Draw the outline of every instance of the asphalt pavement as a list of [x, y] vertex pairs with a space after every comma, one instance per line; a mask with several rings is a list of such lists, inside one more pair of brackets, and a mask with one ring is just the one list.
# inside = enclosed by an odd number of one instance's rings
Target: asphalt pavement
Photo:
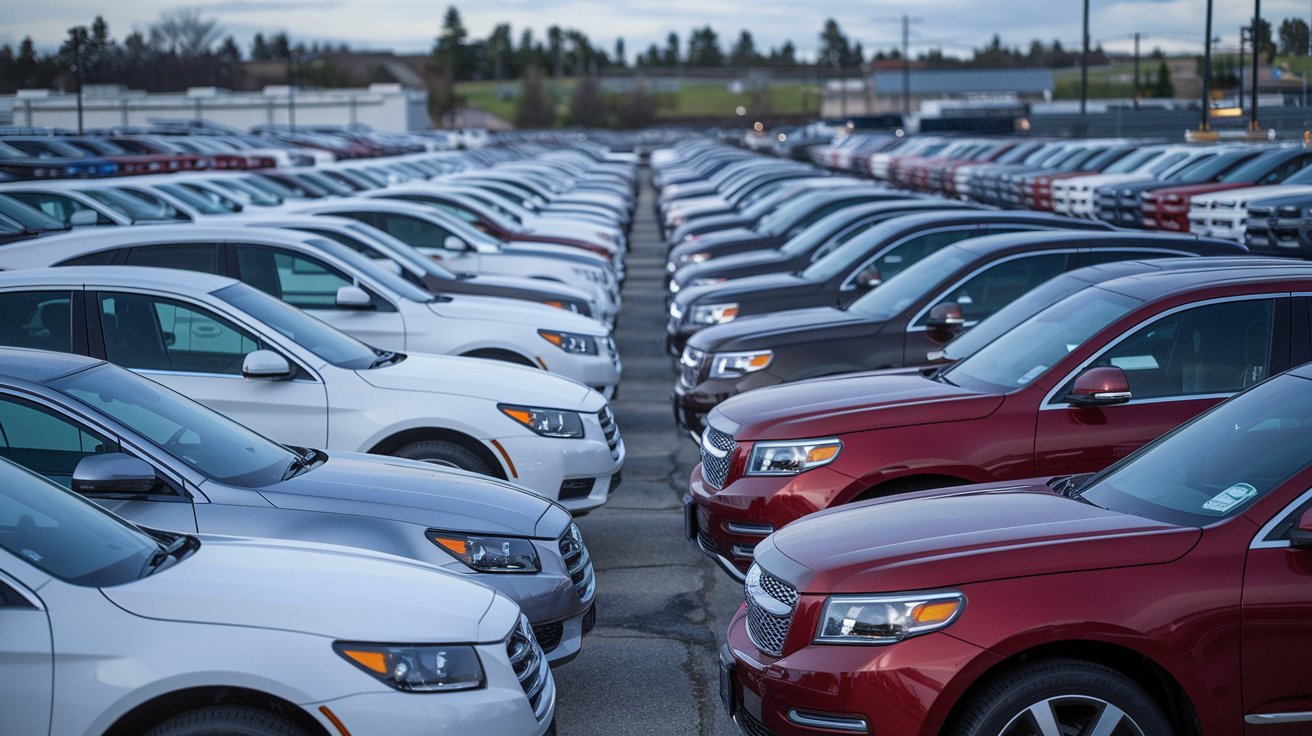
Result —
[[718, 700], [717, 654], [727, 623], [742, 601], [742, 588], [684, 538], [681, 499], [698, 450], [674, 425], [669, 397], [675, 379], [674, 360], [664, 353], [663, 246], [652, 214], [653, 192], [644, 178], [632, 233], [622, 311], [615, 336], [625, 368], [618, 398], [611, 403], [628, 450], [622, 484], [605, 506], [578, 520], [598, 574], [597, 623], [576, 660], [555, 670], [558, 688], [557, 722], [560, 736], [734, 736], [738, 732]]

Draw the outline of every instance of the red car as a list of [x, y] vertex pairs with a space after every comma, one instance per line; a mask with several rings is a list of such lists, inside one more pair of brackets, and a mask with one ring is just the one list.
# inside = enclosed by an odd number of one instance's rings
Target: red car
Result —
[[745, 586], [746, 602], [732, 620], [721, 653], [721, 695], [745, 733], [778, 735], [867, 734], [874, 736], [1206, 736], [1308, 734], [1312, 723], [1312, 481], [1312, 368], [1303, 367], [1260, 384], [1098, 475], [930, 491], [814, 514], [762, 541]]
[[901, 375], [852, 374], [761, 388], [728, 399], [710, 412], [687, 497], [686, 532], [729, 573], [740, 578], [753, 560], [755, 546], [763, 537], [806, 514], [849, 502], [936, 487], [1098, 471], [1229, 396], [1273, 374], [1312, 359], [1312, 333], [1305, 294], [1312, 290], [1312, 270], [1276, 260], [1269, 268], [1217, 269], [1200, 260], [1199, 268], [1152, 272], [1102, 282], [1070, 295], [940, 373]]

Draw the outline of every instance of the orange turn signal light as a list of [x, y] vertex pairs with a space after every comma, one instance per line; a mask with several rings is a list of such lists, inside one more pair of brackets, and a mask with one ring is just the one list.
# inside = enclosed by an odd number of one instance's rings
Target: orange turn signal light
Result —
[[834, 458], [840, 450], [840, 446], [835, 444], [811, 448], [807, 454], [807, 464], [829, 461]]
[[949, 621], [956, 613], [960, 606], [960, 601], [954, 600], [923, 603], [915, 607], [911, 613], [911, 618], [919, 625], [937, 624]]
[[342, 654], [369, 670], [381, 674], [387, 674], [388, 672], [385, 655], [380, 652], [343, 649]]

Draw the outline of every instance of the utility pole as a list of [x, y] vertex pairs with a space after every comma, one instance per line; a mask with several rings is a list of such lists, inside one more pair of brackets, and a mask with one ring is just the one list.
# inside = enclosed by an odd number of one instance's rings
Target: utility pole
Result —
[[1141, 85], [1140, 78], [1140, 32], [1134, 32], [1134, 70], [1133, 75], [1134, 79], [1133, 100], [1133, 109], [1139, 110]]
[[295, 121], [295, 96], [293, 52], [289, 46], [287, 56], [287, 74], [288, 96], [288, 113], [289, 129], [291, 133], [295, 133], [296, 124]]
[[911, 110], [910, 95], [910, 70], [909, 47], [909, 30], [910, 20], [909, 16], [904, 14], [902, 18], [902, 94], [904, 125], [906, 124], [905, 118], [910, 115]]
[[1250, 36], [1250, 29], [1246, 26], [1241, 26], [1239, 40], [1238, 83], [1238, 91], [1236, 95], [1240, 112], [1242, 114], [1245, 107], [1244, 95], [1246, 87], [1245, 54], [1245, 44], [1249, 42]]
[[1252, 48], [1252, 77], [1250, 131], [1255, 132], [1260, 130], [1260, 124], [1258, 114], [1258, 78], [1260, 51], [1259, 29], [1261, 24], [1260, 0], [1254, 0], [1254, 16], [1249, 35]]
[[1090, 0], [1083, 0], [1083, 22], [1081, 64], [1080, 103], [1080, 115], [1083, 116], [1087, 113], [1089, 45], [1090, 40], [1089, 27], [1089, 10]]
[[1211, 51], [1212, 43], [1212, 0], [1206, 0], [1205, 23], [1205, 36], [1202, 77], [1202, 97], [1200, 131], [1209, 131], [1210, 105]]
[[84, 131], [83, 86], [83, 75], [81, 51], [81, 43], [83, 32], [82, 27], [74, 27], [71, 31], [73, 44], [74, 64], [73, 68], [77, 89], [76, 105], [78, 134], [82, 135]]

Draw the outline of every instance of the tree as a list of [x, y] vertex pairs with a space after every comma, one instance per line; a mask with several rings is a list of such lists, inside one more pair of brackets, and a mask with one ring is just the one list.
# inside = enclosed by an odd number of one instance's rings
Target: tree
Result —
[[716, 67], [724, 65], [724, 54], [719, 45], [718, 34], [708, 25], [702, 28], [693, 30], [689, 37], [687, 62], [690, 67]]
[[661, 62], [665, 67], [676, 67], [681, 63], [680, 40], [678, 34], [674, 32], [670, 32], [667, 36], [666, 45], [662, 53]]
[[500, 80], [509, 76], [514, 77], [514, 53], [511, 27], [508, 23], [497, 24], [484, 45], [490, 62], [490, 71], [493, 79]]
[[150, 26], [148, 34], [151, 46], [182, 58], [196, 58], [209, 53], [220, 37], [221, 32], [216, 19], [203, 19], [199, 9], [188, 7], [163, 13], [155, 24]]
[[1265, 19], [1259, 19], [1257, 26], [1257, 31], [1255, 35], [1256, 42], [1252, 47], [1258, 49], [1264, 63], [1269, 64], [1273, 62], [1276, 51], [1276, 45], [1273, 39], [1271, 24]]
[[820, 35], [821, 45], [817, 61], [819, 65], [838, 69], [849, 64], [852, 54], [848, 38], [842, 32], [835, 19], [831, 18], [826, 20]]
[[1159, 63], [1159, 65], [1156, 76], [1156, 80], [1151, 89], [1151, 96], [1159, 98], [1170, 98], [1174, 96], [1174, 89], [1171, 78], [1171, 71], [1164, 60]]
[[627, 64], [625, 42], [623, 37], [618, 37], [615, 42], [614, 51], [612, 61], [621, 68], [625, 68]]
[[519, 98], [516, 106], [515, 123], [518, 128], [544, 128], [553, 127], [555, 120], [554, 103], [548, 98], [542, 72], [535, 66], [527, 69], [523, 76]]
[[605, 123], [606, 115], [606, 107], [600, 84], [596, 77], [589, 75], [581, 79], [575, 86], [570, 102], [568, 117], [569, 124], [577, 127], [592, 128], [602, 127]]
[[1279, 45], [1279, 54], [1284, 55], [1292, 55], [1303, 56], [1308, 54], [1309, 48], [1309, 27], [1307, 22], [1299, 17], [1283, 19], [1278, 29]]
[[559, 26], [553, 25], [547, 29], [547, 54], [552, 65], [553, 75], [558, 78], [564, 75], [564, 35], [562, 30]]
[[783, 45], [777, 50], [772, 50], [770, 54], [770, 61], [771, 65], [779, 67], [793, 67], [797, 66], [796, 49], [791, 41], [785, 41]]
[[743, 29], [729, 54], [729, 64], [738, 67], [746, 67], [758, 64], [761, 60], [761, 56], [756, 48], [753, 36], [748, 30]]
[[436, 69], [450, 79], [467, 78], [466, 53], [465, 41], [468, 35], [456, 6], [449, 6], [444, 17], [441, 33], [436, 39], [432, 52], [432, 59]]

